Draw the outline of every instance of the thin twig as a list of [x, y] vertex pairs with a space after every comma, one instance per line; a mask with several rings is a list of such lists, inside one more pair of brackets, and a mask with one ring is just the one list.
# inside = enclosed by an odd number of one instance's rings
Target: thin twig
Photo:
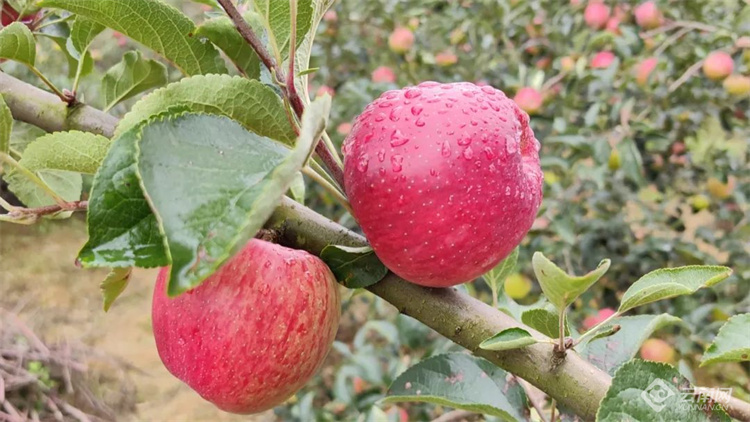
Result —
[[675, 28], [687, 28], [699, 30], [709, 32], [715, 32], [719, 30], [717, 27], [699, 22], [689, 21], [674, 21], [653, 30], [642, 33], [641, 36], [645, 38], [649, 38], [662, 33], [667, 32]]
[[673, 92], [693, 76], [699, 72], [704, 61], [703, 58], [688, 68], [678, 79], [669, 86], [668, 90], [670, 93]]
[[72, 202], [64, 202], [63, 204], [53, 205], [35, 208], [30, 208], [16, 207], [7, 214], [3, 215], [0, 215], [0, 221], [13, 222], [27, 224], [33, 223], [40, 217], [63, 211], [83, 211], [88, 209], [88, 201], [74, 201]]
[[654, 52], [653, 56], [659, 57], [669, 46], [673, 44], [677, 41], [682, 37], [693, 30], [695, 28], [688, 27], [684, 27], [673, 34], [662, 43]]
[[542, 422], [549, 422], [544, 412], [544, 407], [542, 401], [544, 400], [545, 394], [540, 390], [535, 387], [524, 380], [515, 376], [514, 376], [524, 390], [528, 399], [532, 406], [536, 411], [538, 415]]

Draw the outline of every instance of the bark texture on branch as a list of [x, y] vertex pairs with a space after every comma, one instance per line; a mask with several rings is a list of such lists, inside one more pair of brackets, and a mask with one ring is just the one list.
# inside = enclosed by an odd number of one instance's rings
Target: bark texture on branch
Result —
[[[494, 352], [477, 349], [480, 342], [501, 330], [513, 327], [522, 327], [537, 337], [544, 338], [541, 334], [486, 304], [454, 289], [438, 289], [421, 287], [405, 281], [390, 273], [386, 278], [367, 289], [393, 305], [401, 312], [414, 318], [474, 353], [523, 378], [586, 420], [594, 420], [597, 409], [611, 382], [611, 377], [571, 351], [562, 363], [554, 364], [552, 344], [537, 344], [523, 349], [500, 352]], [[66, 128], [98, 133], [111, 137], [117, 122], [116, 118], [93, 108], [84, 106], [80, 114], [61, 118], [60, 107], [66, 106], [55, 96], [0, 72], [0, 92], [4, 95], [14, 117], [50, 131]], [[285, 197], [266, 225], [278, 231], [280, 243], [318, 254], [328, 244], [359, 246], [367, 244], [365, 238]], [[734, 419], [750, 422], [750, 404], [733, 398], [726, 410]], [[31, 112], [51, 107], [56, 113]]]
[[13, 77], [0, 71], [0, 92], [12, 112], [13, 118], [39, 127], [49, 132], [72, 130], [79, 130], [104, 135], [110, 137], [114, 133], [114, 129], [118, 122], [117, 118], [94, 108], [80, 104], [71, 108], [57, 96]]

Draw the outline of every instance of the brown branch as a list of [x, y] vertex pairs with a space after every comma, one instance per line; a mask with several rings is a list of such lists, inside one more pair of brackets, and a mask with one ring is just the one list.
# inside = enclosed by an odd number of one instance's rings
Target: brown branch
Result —
[[[266, 68], [271, 72], [275, 74], [275, 78], [281, 83], [280, 87], [284, 95], [288, 100], [291, 106], [298, 118], [302, 116], [304, 109], [304, 105], [294, 86], [294, 80], [293, 55], [290, 54], [290, 73], [289, 77], [291, 83], [287, 79], [269, 52], [263, 45], [261, 41], [230, 0], [217, 0], [220, 5], [228, 15], [243, 38], [254, 50]], [[343, 171], [324, 142], [319, 142], [316, 147], [315, 151], [329, 171], [336, 182], [342, 187], [344, 186]], [[296, 42], [296, 32], [293, 28], [291, 35]], [[290, 47], [290, 53], [294, 52], [294, 47]]]
[[14, 207], [8, 214], [0, 215], [3, 219], [11, 222], [15, 222], [23, 224], [31, 224], [37, 221], [40, 217], [53, 214], [64, 211], [83, 211], [88, 209], [88, 201], [74, 201], [62, 204], [58, 204], [35, 208]]

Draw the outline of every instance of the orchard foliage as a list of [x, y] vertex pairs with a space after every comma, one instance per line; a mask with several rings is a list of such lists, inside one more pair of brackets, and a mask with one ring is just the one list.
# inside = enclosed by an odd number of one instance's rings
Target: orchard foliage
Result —
[[[535, 420], [556, 406], [511, 373], [462, 349], [360, 289], [375, 285], [392, 271], [426, 285], [452, 285], [486, 271], [482, 280], [457, 287], [513, 317], [519, 325], [485, 337], [475, 352], [516, 352], [551, 344], [549, 361], [558, 364], [574, 353], [615, 378], [597, 408], [597, 421], [619, 420], [624, 413], [638, 420], [725, 420], [725, 411], [669, 406], [660, 413], [627, 395], [660, 380], [675, 393], [696, 382], [735, 388], [735, 396], [747, 399], [750, 202], [750, 3], [738, 1], [532, 0], [340, 0], [240, 0], [241, 32], [216, 1], [110, 0], [7, 0], [3, 2], [0, 56], [3, 71], [55, 93], [72, 113], [87, 103], [121, 118], [113, 133], [66, 131], [48, 133], [12, 119], [20, 98], [0, 89], [0, 159], [2, 178], [21, 205], [2, 200], [0, 221], [25, 224], [68, 217], [86, 209], [89, 239], [77, 256], [80, 266], [112, 268], [102, 287], [106, 310], [125, 289], [133, 268], [163, 267], [155, 302], [155, 318], [171, 304], [188, 303], [187, 312], [154, 321], [160, 353], [171, 371], [224, 410], [247, 412], [279, 404], [315, 372], [332, 339], [299, 337], [282, 346], [271, 336], [254, 338], [250, 325], [236, 328], [234, 335], [255, 341], [252, 358], [245, 360], [239, 347], [220, 360], [247, 367], [275, 363], [255, 352], [304, 358], [303, 375], [285, 381], [260, 398], [252, 385], [242, 398], [182, 367], [206, 369], [213, 363], [185, 358], [205, 348], [172, 349], [169, 336], [178, 331], [193, 333], [193, 318], [213, 330], [223, 324], [204, 320], [199, 294], [214, 292], [225, 267], [266, 224], [285, 194], [348, 228], [372, 237], [372, 247], [350, 244], [310, 245], [310, 239], [294, 239], [295, 246], [321, 252], [315, 267], [349, 289], [342, 302], [342, 324], [324, 370], [276, 413], [286, 420], [422, 420], [456, 407], [503, 420]], [[503, 91], [503, 109], [524, 131], [523, 147], [540, 140], [539, 158], [526, 160], [543, 171], [544, 199], [507, 160], [498, 179], [489, 172], [465, 181], [469, 188], [456, 205], [450, 192], [437, 190], [437, 199], [462, 219], [449, 228], [422, 223], [439, 211], [421, 199], [406, 206], [418, 222], [399, 216], [398, 182], [374, 195], [377, 159], [394, 174], [417, 160], [372, 149], [365, 126], [388, 132], [392, 147], [414, 147], [442, 134], [440, 124], [478, 125], [460, 112], [418, 123], [424, 108], [378, 120], [373, 110], [400, 93], [392, 92], [365, 108], [385, 91], [428, 82], [473, 82], [471, 94]], [[274, 298], [304, 313], [309, 292], [295, 283], [302, 277], [290, 269]], [[253, 318], [251, 310], [270, 303], [239, 302], [211, 309], [218, 318]], [[461, 182], [474, 169], [446, 164], [430, 155], [431, 169]], [[516, 182], [530, 203], [490, 201]], [[398, 266], [416, 257], [431, 279], [428, 283]], [[491, 148], [474, 151], [455, 139], [464, 160], [497, 153]], [[482, 260], [481, 271], [451, 268], [460, 255], [463, 266]], [[231, 333], [215, 331], [212, 340], [235, 345]], [[446, 242], [456, 227], [464, 231], [458, 248]], [[336, 310], [326, 308], [326, 328], [336, 329]], [[412, 113], [415, 124], [391, 123]], [[454, 101], [471, 110], [474, 104], [457, 96]], [[243, 271], [264, 265], [249, 258]], [[372, 159], [372, 180], [363, 178]], [[397, 222], [396, 234], [383, 227]], [[252, 329], [270, 326], [254, 320]], [[450, 274], [450, 283], [433, 280]]]

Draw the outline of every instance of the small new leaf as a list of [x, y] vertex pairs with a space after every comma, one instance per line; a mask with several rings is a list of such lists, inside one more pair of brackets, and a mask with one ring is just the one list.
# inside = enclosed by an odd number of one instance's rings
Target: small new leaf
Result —
[[704, 354], [700, 364], [701, 367], [711, 364], [721, 362], [737, 362], [750, 360], [750, 337], [747, 332], [750, 332], [750, 314], [741, 314], [730, 318], [720, 330], [714, 340]]
[[328, 245], [322, 251], [320, 257], [329, 267], [339, 282], [346, 287], [351, 288], [363, 288], [374, 284], [382, 280], [388, 272], [388, 270], [375, 254], [371, 247], [351, 247], [339, 245]]
[[101, 283], [100, 288], [103, 298], [103, 308], [106, 313], [115, 301], [125, 289], [129, 282], [132, 270], [132, 268], [113, 268], [105, 279]]
[[145, 59], [139, 51], [126, 52], [121, 62], [109, 69], [102, 79], [102, 94], [104, 98], [104, 110], [108, 111], [118, 103], [150, 89], [165, 85], [168, 80], [167, 70], [164, 65], [154, 60]]
[[659, 269], [648, 273], [632, 284], [623, 296], [618, 312], [623, 313], [636, 307], [661, 300], [694, 293], [701, 288], [713, 286], [729, 277], [732, 273], [731, 268], [720, 266], [687, 266], [683, 267]]
[[544, 256], [541, 252], [536, 252], [533, 256], [532, 263], [535, 274], [546, 297], [559, 310], [564, 309], [604, 275], [610, 266], [610, 259], [602, 260], [596, 269], [583, 276], [573, 276], [569, 275]]
[[526, 347], [538, 342], [529, 332], [521, 328], [514, 327], [504, 330], [483, 341], [479, 346], [482, 349], [496, 351], [508, 350]]

